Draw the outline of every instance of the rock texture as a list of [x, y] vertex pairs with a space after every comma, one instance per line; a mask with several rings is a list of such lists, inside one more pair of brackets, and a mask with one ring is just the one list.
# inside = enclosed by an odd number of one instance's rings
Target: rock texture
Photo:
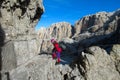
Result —
[[93, 32], [95, 32], [105, 25], [107, 24], [108, 25], [107, 23], [110, 19], [111, 21], [111, 15], [112, 17], [113, 13], [101, 12], [97, 13], [93, 15], [90, 15], [86, 16], [75, 23], [75, 28], [76, 34], [82, 33], [86, 31]]
[[[118, 71], [116, 71], [116, 66], [114, 65], [114, 61], [112, 61], [112, 60], [108, 53], [104, 50], [98, 47], [93, 47], [95, 46], [91, 47], [88, 49], [88, 53], [89, 52], [92, 54], [90, 55], [91, 54], [86, 54], [86, 57], [88, 62], [84, 63], [88, 66], [86, 66], [86, 71], [85, 75], [88, 75], [85, 77], [89, 80], [94, 80], [92, 79], [99, 80], [114, 80], [112, 79], [119, 80], [120, 79]], [[92, 74], [95, 73], [95, 75]], [[111, 75], [113, 76], [110, 76]]]
[[[118, 23], [119, 25], [120, 10], [116, 11], [111, 13], [101, 12], [91, 16], [86, 16], [80, 20], [76, 22], [75, 27], [75, 32], [76, 32], [74, 36], [72, 37], [76, 36], [77, 38], [77, 40], [81, 40], [80, 37], [84, 37], [82, 39], [93, 37], [93, 38], [98, 36], [99, 39], [100, 37], [100, 39], [104, 37], [105, 38], [109, 37], [115, 33], [117, 31], [115, 30], [119, 30], [116, 28], [119, 28]], [[97, 42], [96, 41], [98, 42], [98, 40], [93, 40], [93, 41]], [[83, 24], [87, 24], [87, 26], [85, 25]]]
[[40, 35], [40, 39], [44, 39], [42, 38], [47, 39], [49, 39], [54, 37], [55, 38], [58, 40], [60, 40], [67, 37], [69, 38], [72, 37], [73, 33], [74, 33], [73, 28], [71, 24], [66, 22], [60, 22], [58, 23], [53, 24], [48, 28], [47, 29], [41, 28], [38, 32], [39, 37]]
[[111, 54], [112, 58], [114, 61], [116, 69], [119, 73], [120, 75], [120, 53], [119, 48], [120, 50], [120, 45], [118, 44], [117, 44], [113, 46], [111, 51], [110, 52], [110, 56]]
[[21, 65], [27, 61], [31, 58], [38, 54], [39, 46], [38, 48], [37, 36], [34, 29], [38, 21], [44, 10], [44, 8], [42, 4], [42, 0], [36, 0], [38, 1], [32, 0], [1, 0], [0, 3], [0, 60], [0, 72], [2, 77], [0, 77], [0, 79], [4, 80], [8, 80], [9, 75], [9, 71]]
[[24, 40], [26, 38], [31, 38], [28, 35], [34, 34], [34, 28], [38, 20], [42, 14], [44, 9], [42, 5], [42, 0], [36, 0], [38, 1], [30, 0], [12, 0], [14, 1], [8, 0], [3, 0], [1, 1], [0, 2], [0, 23], [2, 27], [3, 27], [7, 37], [6, 38], [11, 40], [12, 39], [22, 39]]
[[[111, 44], [120, 43], [119, 37], [118, 35], [120, 34], [119, 31], [120, 25], [119, 27], [120, 17], [120, 10], [118, 10], [112, 13], [108, 13], [109, 17], [108, 17], [109, 19], [105, 21], [103, 26], [100, 26], [96, 31], [92, 31], [90, 30], [95, 28], [94, 25], [87, 28], [82, 32], [80, 34], [80, 32], [76, 33], [75, 34], [73, 37], [73, 39], [78, 41], [80, 48], [83, 48], [88, 47], [92, 45], [100, 45], [104, 44], [103, 45], [107, 44]], [[103, 12], [101, 16], [104, 14]], [[96, 15], [98, 15], [97, 13]], [[82, 29], [80, 30], [82, 31]]]

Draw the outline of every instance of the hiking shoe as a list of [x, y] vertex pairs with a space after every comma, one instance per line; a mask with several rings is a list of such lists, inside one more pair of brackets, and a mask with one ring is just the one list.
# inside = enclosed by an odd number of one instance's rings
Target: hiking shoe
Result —
[[56, 62], [55, 65], [61, 64], [60, 63], [60, 62]]

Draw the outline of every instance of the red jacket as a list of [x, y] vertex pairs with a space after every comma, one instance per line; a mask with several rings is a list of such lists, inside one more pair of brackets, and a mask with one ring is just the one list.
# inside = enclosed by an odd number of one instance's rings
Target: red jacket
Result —
[[59, 52], [63, 51], [62, 50], [59, 46], [59, 45], [56, 41], [54, 44], [53, 42], [54, 48], [55, 50]]

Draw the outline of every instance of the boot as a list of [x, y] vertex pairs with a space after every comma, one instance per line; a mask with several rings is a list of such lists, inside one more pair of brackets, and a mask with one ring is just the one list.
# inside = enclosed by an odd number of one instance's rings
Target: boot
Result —
[[57, 63], [60, 63], [60, 58], [58, 58], [57, 61]]

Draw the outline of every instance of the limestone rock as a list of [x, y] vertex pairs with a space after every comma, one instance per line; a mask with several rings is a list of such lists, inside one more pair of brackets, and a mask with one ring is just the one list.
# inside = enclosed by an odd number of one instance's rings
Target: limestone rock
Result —
[[111, 56], [115, 63], [116, 69], [120, 74], [120, 45], [118, 44], [115, 45], [114, 44], [110, 53]]
[[6, 72], [13, 69], [17, 67], [16, 56], [14, 51], [14, 47], [13, 42], [8, 42], [8, 43], [3, 46], [5, 47], [2, 47], [1, 57], [2, 55], [1, 59], [2, 57], [2, 64], [1, 62], [2, 67], [2, 71]]
[[[114, 80], [119, 80], [120, 78], [118, 71], [116, 71], [116, 65], [115, 67], [114, 62], [109, 55], [105, 50], [100, 48], [101, 47], [94, 46], [92, 48], [91, 46], [88, 50], [88, 53], [85, 53], [84, 59], [83, 62], [85, 64], [84, 67], [85, 71], [84, 74], [84, 78], [88, 79], [89, 80], [94, 80], [92, 79], [99, 80], [111, 80], [116, 79]], [[113, 76], [110, 76], [111, 75]]]
[[[75, 34], [72, 38], [77, 41], [78, 41], [79, 46], [79, 50], [80, 48], [82, 49], [86, 47], [88, 47], [94, 45], [100, 45], [111, 44], [118, 43], [120, 42], [119, 37], [118, 35], [120, 34], [119, 31], [120, 26], [119, 28], [120, 23], [119, 25], [120, 19], [120, 15], [119, 17], [120, 13], [120, 10], [114, 12], [113, 13], [99, 13], [100, 16], [100, 14], [104, 14], [104, 18], [105, 16], [105, 14], [110, 16], [109, 17], [107, 16], [105, 17], [109, 19], [105, 19], [103, 25], [100, 26], [97, 30], [98, 31], [93, 32], [95, 31], [91, 31], [91, 29], [97, 29], [93, 27], [97, 26], [99, 25], [95, 25], [93, 24], [92, 26], [88, 25], [84, 30], [84, 25], [83, 27], [84, 31], [82, 32], [75, 33]], [[98, 14], [97, 12], [96, 17]], [[81, 19], [80, 21], [82, 21]], [[77, 26], [76, 28], [78, 28]], [[88, 19], [89, 21], [89, 18]]]
[[42, 80], [40, 79], [45, 80], [57, 80], [55, 79], [60, 80], [64, 80], [64, 74], [66, 74], [66, 73], [71, 71], [71, 69], [69, 69], [70, 67], [66, 65], [64, 66], [60, 65], [62, 64], [58, 65], [55, 66], [55, 61], [53, 60], [52, 59], [50, 56], [44, 55], [40, 55], [42, 56], [37, 56], [32, 59], [26, 63], [19, 67], [15, 69], [10, 72], [10, 79], [13, 80], [29, 80], [27, 79], [34, 80]]
[[44, 10], [44, 8], [42, 4], [42, 0], [36, 0], [38, 1], [30, 0], [1, 0], [0, 3], [0, 59], [0, 80], [8, 80], [9, 75], [9, 71], [17, 67], [19, 66], [17, 65], [21, 65], [27, 61], [31, 58], [38, 54], [38, 50], [39, 48], [37, 40], [37, 34], [35, 32], [34, 28], [42, 14]]
[[38, 1], [30, 0], [12, 0], [14, 1], [8, 0], [2, 0], [0, 3], [0, 22], [1, 26], [4, 30], [5, 32], [7, 37], [6, 38], [6, 39], [10, 39], [9, 40], [18, 38], [20, 36], [22, 37], [18, 39], [21, 39], [23, 37], [27, 38], [27, 35], [33, 34], [33, 35], [35, 34], [34, 29], [35, 26], [38, 21], [38, 20], [42, 14], [44, 9], [42, 5], [42, 0], [36, 0]]
[[[64, 38], [68, 37], [68, 38], [72, 37], [73, 33], [73, 31], [72, 27], [73, 29], [72, 25], [66, 22], [61, 22], [53, 24], [52, 24], [49, 28], [45, 30], [46, 29], [43, 29], [39, 30], [38, 35], [39, 33], [40, 39], [43, 38], [43, 34], [44, 35], [44, 39], [49, 39], [54, 37], [55, 38], [58, 40], [62, 40]], [[44, 31], [43, 32], [43, 30], [44, 30]]]
[[113, 57], [114, 59], [118, 59], [119, 61], [120, 57], [120, 52], [119, 48], [120, 50], [120, 45], [118, 44], [114, 45], [113, 44], [112, 51], [110, 53]]
[[111, 34], [115, 32], [119, 26], [116, 26], [120, 23], [118, 22], [120, 17], [119, 14], [120, 16], [120, 10], [117, 10], [117, 11], [109, 13], [105, 12], [100, 12], [93, 15], [86, 16], [82, 18], [78, 21], [75, 23], [75, 35], [72, 37], [77, 36], [81, 34], [88, 33], [90, 33], [94, 35], [102, 35]]

